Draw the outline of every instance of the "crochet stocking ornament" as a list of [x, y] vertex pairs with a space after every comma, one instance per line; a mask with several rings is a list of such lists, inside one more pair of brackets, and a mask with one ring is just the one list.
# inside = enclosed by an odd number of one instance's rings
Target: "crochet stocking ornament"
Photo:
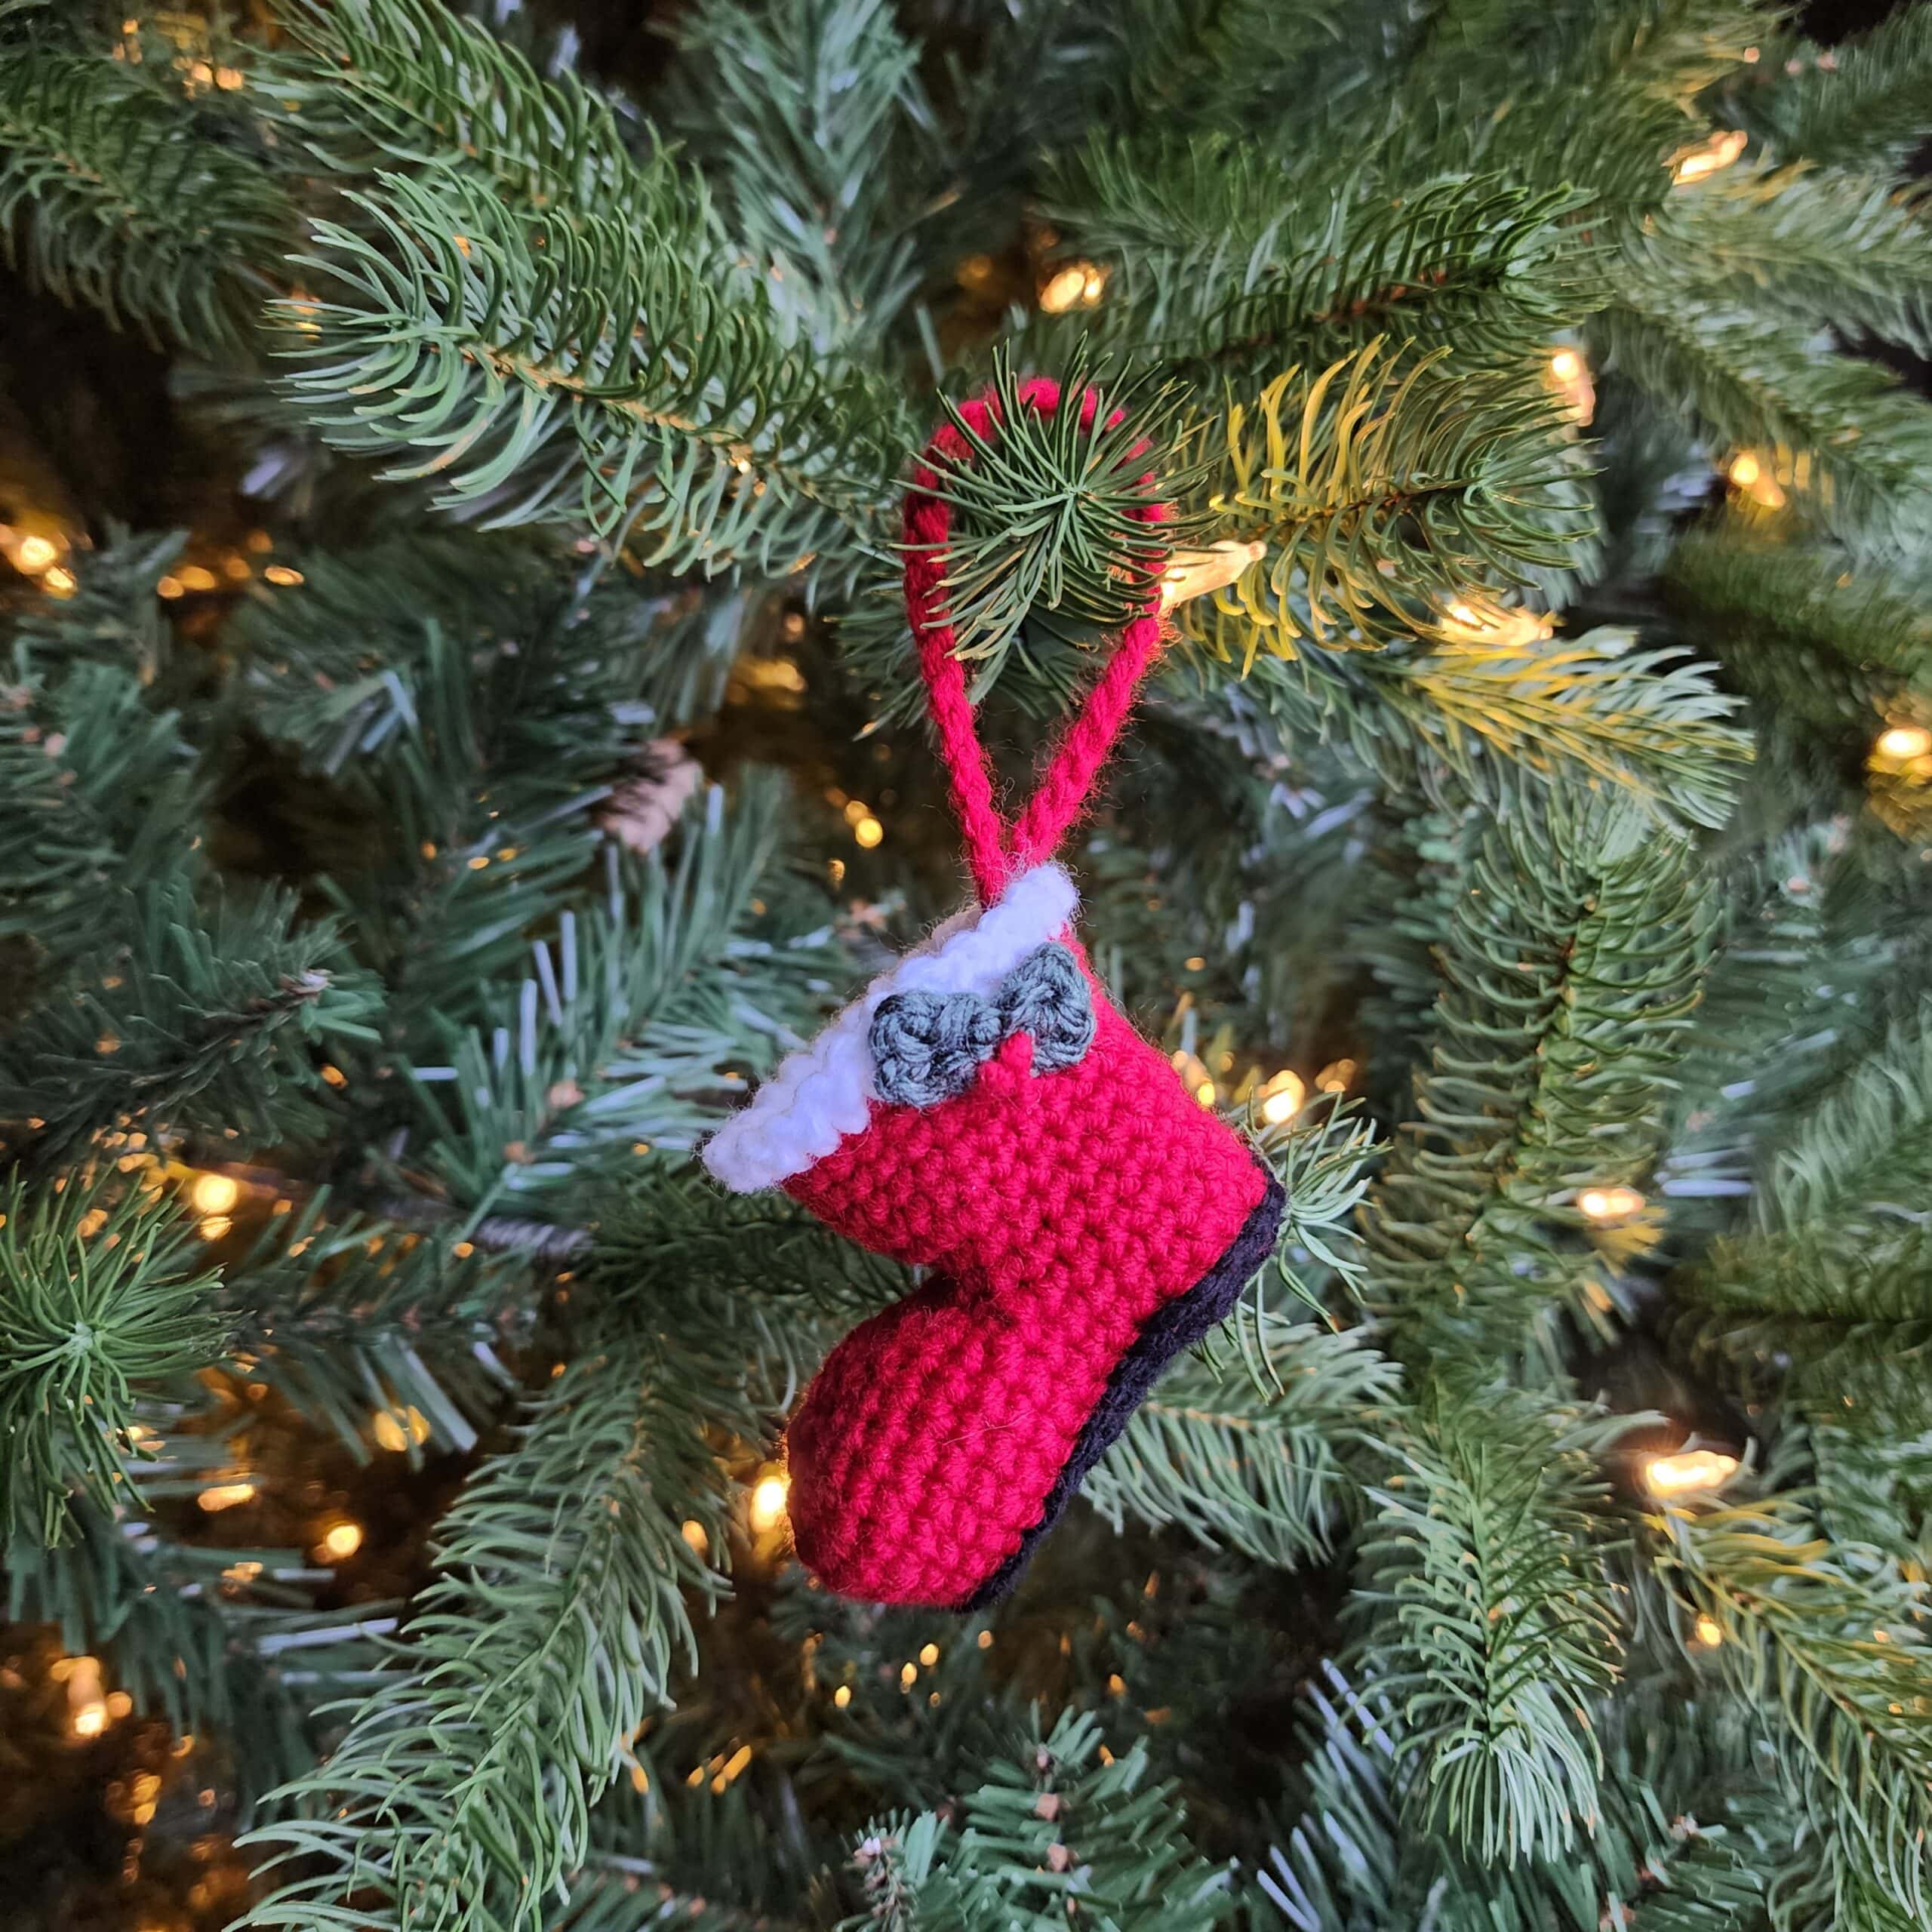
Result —
[[[928, 1274], [918, 1291], [855, 1329], [829, 1355], [789, 1426], [789, 1512], [798, 1556], [829, 1587], [860, 1599], [974, 1608], [1001, 1597], [1171, 1358], [1223, 1318], [1274, 1244], [1283, 1196], [1235, 1133], [1188, 1094], [1173, 1067], [1110, 1004], [1072, 933], [1075, 889], [1052, 858], [1119, 731], [1160, 637], [1158, 598], [1133, 619], [1046, 767], [1036, 796], [1010, 829], [998, 812], [947, 611], [944, 582], [950, 517], [931, 463], [970, 460], [968, 440], [948, 424], [915, 473], [905, 515], [908, 608], [980, 904], [949, 920], [788, 1060], [703, 1150], [710, 1172], [736, 1192], [780, 1186], [841, 1234]], [[986, 398], [961, 409], [974, 434], [990, 444], [1000, 421]], [[1021, 390], [1021, 405], [1050, 414], [1060, 405], [1057, 385], [1036, 381]]]

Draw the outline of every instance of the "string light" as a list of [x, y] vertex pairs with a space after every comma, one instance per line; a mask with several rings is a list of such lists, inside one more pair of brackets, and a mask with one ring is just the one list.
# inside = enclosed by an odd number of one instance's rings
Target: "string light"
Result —
[[157, 595], [165, 599], [171, 600], [178, 598], [184, 594], [186, 587], [178, 578], [171, 574], [162, 576], [155, 586]]
[[190, 1203], [197, 1211], [211, 1214], [225, 1214], [235, 1205], [240, 1194], [239, 1184], [229, 1175], [216, 1173], [205, 1173], [197, 1177], [190, 1189]]
[[427, 1439], [432, 1430], [427, 1419], [419, 1409], [411, 1404], [397, 1411], [377, 1411], [372, 1419], [372, 1431], [380, 1447], [393, 1452], [402, 1452], [413, 1442], [419, 1445]]
[[1580, 425], [1588, 425], [1593, 418], [1595, 401], [1595, 384], [1587, 363], [1580, 351], [1565, 346], [1553, 351], [1547, 366], [1551, 386], [1563, 400], [1571, 420]]
[[918, 1656], [918, 1662], [928, 1668], [936, 1665], [939, 1660], [940, 1652], [937, 1644], [929, 1642], [921, 1648]]
[[1653, 1494], [1661, 1499], [1719, 1489], [1740, 1468], [1739, 1458], [1725, 1453], [1702, 1449], [1684, 1451], [1648, 1458], [1644, 1468], [1644, 1481]]
[[1788, 500], [1783, 488], [1756, 454], [1748, 450], [1740, 452], [1730, 462], [1727, 473], [1730, 484], [1743, 496], [1761, 508], [1773, 510], [1783, 508]]
[[20, 538], [14, 551], [13, 561], [17, 569], [23, 574], [36, 575], [50, 568], [57, 561], [60, 554], [59, 546], [51, 539], [37, 534], [31, 534]]
[[1110, 271], [1091, 262], [1080, 262], [1061, 269], [1050, 278], [1039, 295], [1040, 307], [1048, 313], [1062, 313], [1076, 307], [1097, 306], [1103, 297]]
[[58, 1659], [49, 1672], [53, 1680], [66, 1683], [69, 1709], [69, 1727], [75, 1737], [97, 1738], [106, 1730], [112, 1714], [103, 1692], [99, 1660], [89, 1654]]
[[243, 1479], [209, 1486], [198, 1493], [197, 1498], [198, 1505], [205, 1513], [217, 1513], [251, 1501], [257, 1494], [257, 1487], [251, 1480]]
[[681, 1538], [687, 1546], [700, 1557], [707, 1555], [709, 1547], [709, 1540], [707, 1531], [701, 1522], [694, 1518], [684, 1520], [680, 1527]]
[[1332, 1063], [1321, 1069], [1316, 1076], [1315, 1084], [1318, 1091], [1331, 1094], [1344, 1093], [1358, 1072], [1357, 1063], [1351, 1059], [1344, 1058]]
[[1554, 633], [1555, 618], [1550, 614], [1485, 602], [1479, 605], [1461, 598], [1447, 604], [1438, 620], [1438, 628], [1446, 641], [1507, 648], [1519, 647], [1546, 639]]
[[1697, 1618], [1694, 1628], [1697, 1641], [1706, 1647], [1715, 1648], [1722, 1643], [1724, 1638], [1723, 1629], [1715, 1619], [1707, 1614], [1702, 1614]]
[[266, 567], [263, 574], [266, 581], [280, 586], [300, 586], [304, 580], [303, 573], [291, 567], [278, 564]]
[[1883, 758], [1903, 763], [1921, 757], [1932, 751], [1932, 731], [1918, 724], [1898, 724], [1890, 726], [1881, 733], [1874, 744], [1874, 752]]
[[1164, 616], [1177, 605], [1232, 584], [1254, 564], [1260, 561], [1267, 552], [1263, 542], [1222, 540], [1203, 549], [1181, 549], [1172, 552], [1161, 575], [1161, 609]]
[[1673, 182], [1678, 186], [1689, 185], [1706, 178], [1734, 165], [1747, 146], [1747, 135], [1741, 130], [1721, 130], [1713, 134], [1704, 141], [1679, 151], [1672, 159]]
[[1292, 1070], [1284, 1069], [1273, 1075], [1259, 1091], [1257, 1096], [1263, 1120], [1269, 1125], [1280, 1125], [1293, 1118], [1300, 1110], [1306, 1097], [1306, 1082]]
[[333, 1523], [323, 1535], [317, 1547], [317, 1554], [329, 1561], [341, 1561], [353, 1556], [361, 1546], [365, 1534], [360, 1524], [346, 1519]]
[[789, 1485], [789, 1476], [781, 1469], [769, 1469], [757, 1481], [752, 1490], [749, 1505], [749, 1520], [753, 1531], [762, 1533], [776, 1529], [784, 1521]]
[[851, 1687], [847, 1685], [841, 1685], [834, 1691], [833, 1701], [835, 1706], [841, 1710], [847, 1708], [851, 1702], [852, 1693]]
[[54, 596], [63, 598], [72, 595], [78, 587], [77, 580], [72, 571], [61, 566], [56, 565], [48, 569], [41, 579], [42, 586], [45, 591]]
[[881, 823], [876, 817], [869, 815], [860, 818], [853, 828], [853, 835], [856, 842], [863, 848], [871, 849], [878, 845], [884, 837], [884, 829]]
[[1640, 1212], [1645, 1204], [1644, 1196], [1633, 1188], [1620, 1184], [1607, 1186], [1586, 1188], [1577, 1195], [1577, 1208], [1586, 1217], [1600, 1224], [1625, 1221]]

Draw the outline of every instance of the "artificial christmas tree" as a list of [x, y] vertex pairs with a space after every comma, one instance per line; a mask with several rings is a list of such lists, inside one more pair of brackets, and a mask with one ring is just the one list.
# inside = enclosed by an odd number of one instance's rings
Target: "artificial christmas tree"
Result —
[[[255, 0], [178, 10], [0, 0], [0, 1926], [618, 1932], [648, 1925], [1435, 1932], [1896, 1932], [1932, 1918], [1932, 1664], [1925, 1629], [1932, 671], [1922, 611], [1932, 470], [1925, 221], [1909, 178], [1932, 116], [1927, 13], [1793, 20], [1745, 0], [1324, 5], [1321, 0]], [[952, 985], [899, 980], [967, 890], [939, 748], [966, 740], [968, 867], [989, 926], [1026, 890], [1046, 895], [1008, 956]], [[869, 1072], [830, 1140], [774, 1164], [791, 1064], [857, 997]], [[914, 1186], [943, 1194], [969, 1114], [1029, 1177], [993, 1215], [904, 1239]], [[967, 1313], [936, 1358], [973, 1399], [926, 1430], [891, 1338]], [[1094, 693], [1112, 693], [1061, 809], [1004, 813]], [[1107, 1399], [1159, 1305], [1203, 1314], [1137, 1411]], [[867, 1599], [972, 1595], [1031, 1553], [1011, 1599], [971, 1611]], [[1277, 1248], [1217, 1266], [1280, 1203]]]

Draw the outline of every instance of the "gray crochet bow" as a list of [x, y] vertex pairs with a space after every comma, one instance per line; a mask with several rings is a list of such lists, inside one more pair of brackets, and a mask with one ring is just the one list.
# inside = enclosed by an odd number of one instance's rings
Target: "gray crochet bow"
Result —
[[878, 1094], [888, 1103], [923, 1107], [962, 1094], [971, 1086], [980, 1064], [992, 1057], [1005, 1038], [1023, 1032], [1032, 1037], [1032, 1070], [1044, 1073], [1070, 1066], [1084, 1057], [1093, 1039], [1096, 1023], [1088, 984], [1070, 950], [1049, 943], [1029, 955], [986, 998], [968, 991], [943, 995], [917, 990], [895, 994], [882, 1001], [873, 1016], [869, 1036]]

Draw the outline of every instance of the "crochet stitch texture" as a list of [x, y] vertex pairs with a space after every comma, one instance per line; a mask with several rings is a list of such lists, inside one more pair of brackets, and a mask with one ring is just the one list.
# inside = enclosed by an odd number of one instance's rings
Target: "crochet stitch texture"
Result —
[[[712, 1172], [739, 1191], [779, 1184], [836, 1232], [931, 1274], [917, 1292], [854, 1330], [829, 1355], [792, 1419], [787, 1438], [792, 1527], [799, 1558], [832, 1589], [864, 1599], [968, 1607], [1002, 1593], [1172, 1356], [1220, 1319], [1274, 1243], [1283, 1197], [1235, 1134], [1195, 1101], [1168, 1063], [1112, 1006], [1072, 937], [1073, 889], [1051, 858], [1117, 737], [1158, 641], [1157, 578], [1046, 764], [1033, 799], [1010, 827], [998, 808], [946, 606], [946, 509], [933, 464], [971, 458], [968, 439], [951, 423], [937, 432], [906, 502], [906, 600], [968, 860], [985, 909], [958, 917], [877, 981], [775, 1075], [703, 1151]], [[995, 439], [999, 420], [983, 397], [959, 411], [974, 437]], [[1061, 406], [1057, 386], [1035, 382], [1020, 392], [1021, 406], [1050, 413]], [[1098, 406], [1091, 391], [1078, 405], [1086, 423]]]

